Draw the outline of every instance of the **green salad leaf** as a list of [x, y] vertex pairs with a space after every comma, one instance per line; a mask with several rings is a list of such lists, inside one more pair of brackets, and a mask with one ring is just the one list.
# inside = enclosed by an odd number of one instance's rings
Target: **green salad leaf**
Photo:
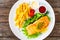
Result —
[[30, 24], [37, 20], [38, 20], [38, 17], [39, 19], [42, 15], [40, 13], [36, 13], [33, 17], [28, 19], [29, 20], [26, 20], [23, 26], [24, 27], [25, 27]]
[[25, 27], [23, 30], [22, 30], [25, 35], [29, 38], [35, 38], [39, 36], [41, 34], [43, 33], [36, 33], [32, 35], [28, 35], [28, 33]]

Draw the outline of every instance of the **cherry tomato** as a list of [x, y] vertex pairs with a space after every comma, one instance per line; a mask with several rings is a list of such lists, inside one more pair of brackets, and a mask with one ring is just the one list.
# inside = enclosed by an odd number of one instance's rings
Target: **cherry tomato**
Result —
[[29, 16], [32, 17], [34, 16], [35, 10], [31, 8], [29, 12]]
[[40, 6], [42, 7], [39, 7], [39, 12], [41, 13], [45, 13], [46, 9], [44, 6]]

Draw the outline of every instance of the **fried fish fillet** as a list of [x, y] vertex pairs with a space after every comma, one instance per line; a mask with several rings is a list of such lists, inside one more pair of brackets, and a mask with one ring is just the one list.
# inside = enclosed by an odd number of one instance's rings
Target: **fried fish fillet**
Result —
[[[34, 23], [27, 26], [26, 29], [29, 35], [35, 34], [35, 33], [39, 32], [44, 31], [45, 27], [46, 29], [49, 24], [49, 20], [47, 16], [43, 16], [45, 17], [42, 17], [36, 21]], [[38, 26], [39, 23], [42, 23], [43, 21], [43, 25], [41, 24], [43, 26], [39, 26], [40, 27], [42, 28], [38, 28]]]

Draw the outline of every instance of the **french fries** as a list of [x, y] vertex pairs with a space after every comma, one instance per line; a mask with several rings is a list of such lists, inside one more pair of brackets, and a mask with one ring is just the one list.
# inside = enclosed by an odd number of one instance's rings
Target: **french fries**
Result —
[[29, 12], [29, 10], [30, 8], [28, 3], [22, 3], [24, 4], [20, 4], [18, 8], [16, 10], [15, 22], [15, 24], [17, 27], [18, 25], [20, 29], [21, 28], [25, 20], [29, 18], [28, 14]]

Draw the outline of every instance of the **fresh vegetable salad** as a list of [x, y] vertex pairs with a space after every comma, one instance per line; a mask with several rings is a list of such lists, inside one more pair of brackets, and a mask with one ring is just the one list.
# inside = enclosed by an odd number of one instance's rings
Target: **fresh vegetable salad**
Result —
[[[16, 15], [14, 19], [15, 23], [16, 26], [20, 29], [22, 29], [23, 34], [29, 38], [35, 38], [47, 31], [47, 28], [50, 22], [50, 17], [48, 16], [49, 12], [46, 8], [45, 6], [40, 6], [36, 7], [37, 4], [38, 6], [38, 4], [35, 3], [37, 2], [32, 2], [31, 4], [27, 3], [23, 2], [25, 3], [20, 4], [18, 8], [16, 10]], [[37, 11], [36, 12], [36, 10], [37, 10]], [[36, 5], [35, 5], [35, 4], [36, 4]]]

